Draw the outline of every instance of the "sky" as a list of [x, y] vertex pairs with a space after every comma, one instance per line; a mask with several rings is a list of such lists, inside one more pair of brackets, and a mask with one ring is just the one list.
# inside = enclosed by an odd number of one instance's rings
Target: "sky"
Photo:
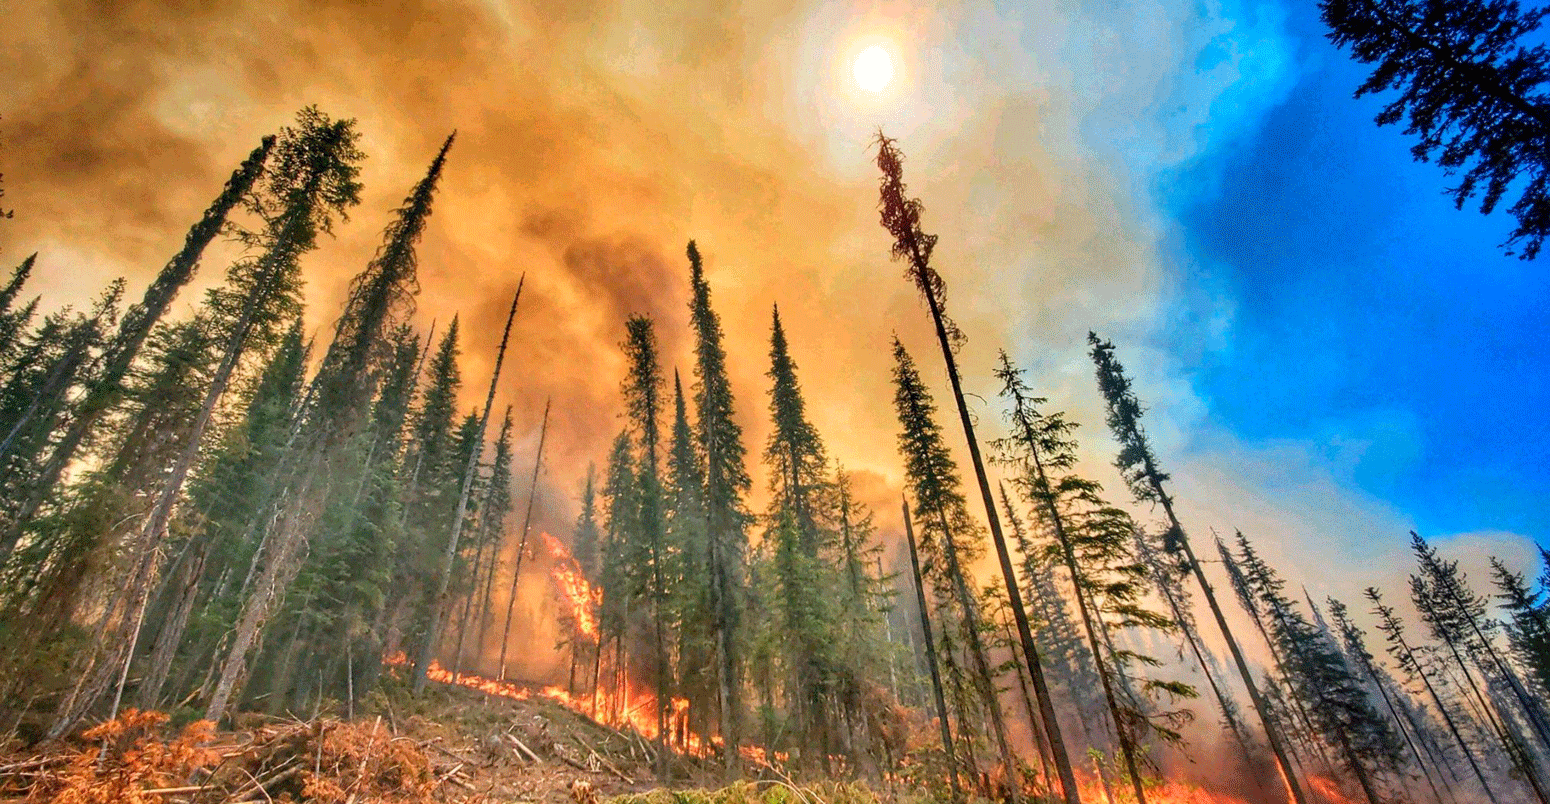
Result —
[[[9, 6], [0, 39], [0, 169], [15, 218], [0, 225], [0, 264], [39, 251], [35, 287], [47, 304], [82, 303], [116, 275], [130, 277], [132, 295], [161, 266], [239, 159], [307, 103], [360, 122], [365, 201], [306, 264], [310, 329], [326, 328], [394, 208], [451, 130], [459, 132], [422, 248], [417, 325], [463, 322], [465, 407], [481, 398], [511, 291], [528, 277], [499, 401], [513, 406], [527, 466], [546, 398], [556, 406], [538, 520], [564, 532], [587, 461], [601, 461], [616, 430], [624, 317], [653, 315], [668, 363], [690, 377], [685, 242], [697, 239], [725, 330], [737, 408], [753, 457], [765, 441], [769, 311], [779, 303], [815, 423], [890, 531], [901, 481], [889, 382], [888, 340], [896, 332], [945, 395], [929, 323], [878, 225], [871, 139], [879, 127], [900, 141], [911, 191], [923, 198], [951, 311], [969, 337], [961, 361], [984, 439], [1001, 427], [990, 368], [1005, 347], [1043, 395], [1079, 423], [1085, 469], [1122, 497], [1084, 343], [1089, 329], [1115, 341], [1149, 409], [1147, 421], [1192, 533], [1247, 531], [1292, 580], [1351, 601], [1369, 583], [1402, 590], [1409, 528], [1430, 535], [1482, 582], [1488, 553], [1528, 571], [1550, 525], [1544, 270], [1501, 254], [1506, 219], [1452, 209], [1438, 168], [1412, 163], [1401, 131], [1372, 125], [1382, 101], [1350, 97], [1366, 73], [1323, 39], [1313, 2], [1216, 0], [721, 3], [692, 0], [452, 0], [117, 3], [35, 0]], [[850, 61], [872, 44], [893, 55], [897, 79], [879, 94], [856, 87]], [[213, 258], [177, 304], [185, 316], [223, 267]]]

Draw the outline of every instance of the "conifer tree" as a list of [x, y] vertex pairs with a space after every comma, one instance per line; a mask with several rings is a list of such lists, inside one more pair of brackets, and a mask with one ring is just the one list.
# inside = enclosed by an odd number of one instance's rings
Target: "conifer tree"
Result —
[[1171, 619], [1177, 624], [1222, 713], [1222, 721], [1240, 749], [1247, 767], [1252, 770], [1256, 764], [1254, 745], [1237, 703], [1224, 688], [1218, 678], [1220, 670], [1214, 657], [1200, 639], [1194, 614], [1193, 601], [1183, 581], [1189, 570], [1178, 562], [1178, 554], [1166, 554], [1157, 547], [1143, 528], [1136, 528], [1134, 536], [1137, 555], [1147, 567], [1152, 588], [1167, 605]]
[[[316, 247], [318, 235], [331, 232], [333, 222], [359, 201], [358, 162], [364, 157], [357, 148], [354, 120], [332, 120], [312, 106], [299, 113], [296, 127], [284, 129], [272, 152], [273, 162], [263, 177], [261, 191], [251, 197], [251, 209], [263, 222], [262, 230], [244, 235], [244, 241], [258, 253], [237, 263], [228, 274], [228, 284], [211, 292], [208, 305], [219, 324], [224, 351], [185, 446], [147, 521], [142, 570], [136, 573], [136, 586], [148, 589], [152, 553], [164, 538], [183, 485], [197, 457], [199, 443], [242, 358], [250, 348], [272, 342], [276, 325], [298, 313], [299, 258]], [[240, 666], [231, 666], [215, 693], [211, 714], [220, 717]], [[240, 628], [234, 644], [240, 644], [243, 656], [256, 634], [256, 623]]]
[[596, 480], [596, 465], [589, 462], [579, 500], [580, 510], [576, 523], [574, 540], [575, 544], [574, 555], [584, 574], [594, 582], [598, 578], [599, 562], [599, 546], [601, 542], [601, 533], [598, 520]]
[[[893, 140], [879, 132], [875, 141], [878, 148], [877, 164], [882, 174], [880, 181], [880, 209], [882, 226], [894, 237], [892, 258], [907, 261], [906, 275], [928, 305], [959, 416], [1006, 591], [1035, 690], [1067, 804], [1077, 804], [1079, 795], [1042, 669], [1023, 601], [1017, 586], [1014, 566], [1001, 527], [997, 509], [962, 389], [955, 353], [966, 338], [945, 311], [945, 281], [929, 262], [938, 237], [924, 232], [920, 224], [922, 202], [908, 197], [902, 174], [903, 156]], [[1019, 796], [1018, 785], [1013, 785], [1014, 804]]]
[[[895, 396], [895, 407], [900, 423], [899, 449], [905, 464], [906, 481], [915, 498], [915, 510], [921, 526], [921, 547], [927, 558], [927, 580], [933, 584], [939, 609], [957, 605], [954, 620], [973, 666], [971, 680], [984, 715], [988, 716], [1010, 789], [1015, 790], [1020, 786], [1020, 772], [1010, 747], [983, 640], [983, 616], [968, 569], [983, 553], [983, 537], [970, 519], [955, 463], [944, 442], [940, 425], [936, 421], [936, 407], [913, 361], [898, 338], [893, 339]], [[960, 733], [964, 730], [961, 712]], [[950, 649], [944, 650], [945, 663]]]
[[1092, 724], [1102, 719], [1099, 681], [1093, 666], [1092, 656], [1078, 633], [1065, 596], [1060, 593], [1054, 575], [1055, 558], [1035, 545], [1003, 484], [1001, 490], [1002, 505], [1007, 515], [1007, 521], [1022, 559], [1022, 576], [1035, 626], [1035, 635], [1051, 679], [1064, 685], [1084, 735], [1090, 747], [1098, 745]]
[[[482, 498], [476, 507], [477, 516], [472, 565], [459, 624], [457, 644], [454, 653], [454, 675], [461, 672], [470, 624], [475, 608], [476, 598], [481, 602], [476, 622], [481, 623], [481, 638], [473, 644], [476, 649], [483, 644], [482, 629], [494, 588], [493, 581], [499, 561], [504, 524], [512, 509], [511, 483], [512, 479], [512, 410], [509, 404], [503, 416]], [[584, 516], [592, 516], [590, 497], [585, 502]]]
[[677, 692], [689, 702], [689, 718], [696, 733], [708, 734], [718, 692], [712, 584], [707, 573], [710, 562], [704, 494], [704, 471], [695, 436], [688, 417], [687, 402], [679, 373], [675, 368], [673, 384], [673, 415], [665, 468], [666, 526], [671, 559], [667, 579], [672, 610], [669, 619], [678, 631]]
[[446, 549], [442, 557], [435, 596], [432, 601], [429, 631], [423, 643], [414, 669], [413, 690], [418, 696], [427, 684], [427, 672], [434, 653], [438, 647], [443, 619], [451, 617], [449, 592], [463, 527], [468, 515], [469, 500], [484, 442], [512, 325], [526, 275], [520, 280], [511, 305], [498, 349], [484, 406], [468, 442], [467, 457], [459, 474], [461, 480]]
[[1403, 673], [1412, 681], [1419, 680], [1451, 735], [1470, 766], [1488, 800], [1494, 802], [1498, 800], [1476, 758], [1474, 750], [1462, 733], [1456, 718], [1451, 712], [1433, 681], [1430, 674], [1406, 639], [1403, 624], [1392, 608], [1383, 603], [1380, 591], [1375, 587], [1367, 587], [1363, 594], [1374, 604], [1373, 612], [1379, 619], [1378, 630], [1384, 634], [1388, 652]]
[[[1399, 741], [1386, 720], [1374, 710], [1364, 688], [1345, 663], [1344, 656], [1328, 634], [1310, 624], [1283, 593], [1284, 582], [1270, 566], [1251, 553], [1239, 556], [1239, 565], [1243, 570], [1253, 593], [1266, 613], [1266, 624], [1285, 661], [1285, 672], [1295, 695], [1306, 703], [1309, 718], [1320, 738], [1333, 747], [1342, 766], [1356, 780], [1370, 804], [1378, 804], [1388, 798], [1380, 794], [1376, 774], [1394, 771], [1402, 764]], [[1240, 534], [1240, 544], [1247, 547], [1249, 542]]]
[[1377, 690], [1395, 730], [1405, 743], [1432, 792], [1434, 800], [1440, 803], [1443, 798], [1433, 779], [1417, 742], [1419, 735], [1412, 736], [1413, 728], [1407, 729], [1402, 710], [1396, 703], [1397, 694], [1391, 694], [1390, 681], [1385, 671], [1378, 667], [1374, 657], [1366, 647], [1365, 636], [1351, 619], [1346, 607], [1342, 602], [1331, 597], [1326, 601], [1349, 663], [1369, 680], [1371, 688]]
[[[300, 317], [294, 320], [248, 392], [239, 421], [215, 447], [207, 469], [192, 481], [189, 509], [202, 513], [192, 521], [190, 538], [198, 540], [198, 554], [205, 557], [194, 562], [190, 570], [204, 562], [204, 579], [214, 581], [185, 646], [181, 626], [171, 622], [159, 633], [153, 656], [163, 651], [179, 651], [184, 658], [182, 678], [213, 659], [216, 646], [232, 626], [256, 574], [255, 558], [263, 547], [265, 512], [269, 510], [293, 430], [303, 404], [305, 372], [311, 349], [302, 337]], [[181, 594], [200, 595], [199, 574], [191, 574]], [[173, 689], [179, 696], [185, 692], [181, 683]]]
[[931, 623], [930, 612], [925, 590], [925, 573], [923, 572], [907, 499], [902, 502], [903, 517], [910, 558], [917, 606], [924, 643], [926, 660], [931, 678], [935, 707], [947, 769], [948, 778], [953, 801], [959, 801], [961, 796], [959, 785], [957, 760], [954, 755], [954, 745]]
[[28, 523], [21, 519], [19, 505], [26, 503], [26, 494], [39, 480], [39, 466], [73, 408], [79, 386], [89, 384], [110, 331], [117, 319], [125, 282], [120, 278], [110, 283], [87, 313], [74, 313], [68, 308], [46, 318], [42, 326], [28, 338], [0, 395], [0, 492], [0, 512], [4, 512], [6, 523], [0, 533], [0, 559], [8, 558]]
[[[1114, 650], [1112, 638], [1115, 628], [1136, 625], [1167, 631], [1177, 627], [1172, 621], [1141, 606], [1142, 583], [1147, 571], [1131, 552], [1136, 528], [1127, 515], [1103, 501], [1099, 485], [1074, 474], [1076, 442], [1070, 437], [1074, 426], [1059, 413], [1046, 414], [1038, 409], [1046, 400], [1034, 396], [1003, 350], [996, 376], [1002, 383], [1001, 395], [1009, 402], [1012, 435], [993, 444], [1005, 462], [1018, 471], [1014, 481], [1053, 536], [1052, 550], [1062, 561], [1071, 580], [1083, 626], [1136, 800], [1143, 803], [1147, 800], [1139, 766], [1145, 762], [1139, 747], [1150, 732], [1172, 743], [1182, 740], [1176, 729], [1186, 714], [1178, 711], [1155, 719], [1146, 713], [1143, 703], [1128, 695], [1126, 666], [1135, 663], [1157, 666], [1157, 660], [1136, 652]], [[1141, 682], [1146, 693], [1194, 698], [1194, 690], [1186, 685], [1148, 680]]]
[[653, 628], [654, 678], [658, 732], [658, 773], [664, 780], [668, 773], [666, 748], [671, 676], [667, 625], [668, 605], [666, 581], [669, 562], [664, 505], [664, 495], [660, 469], [660, 422], [663, 382], [654, 327], [651, 318], [636, 315], [626, 322], [627, 338], [623, 345], [629, 369], [624, 385], [624, 396], [631, 424], [639, 443], [636, 475], [639, 530], [634, 534], [636, 540], [629, 545], [634, 596], [648, 607]]
[[747, 545], [746, 528], [750, 518], [743, 500], [752, 483], [746, 469], [741, 429], [733, 415], [734, 400], [727, 372], [719, 315], [711, 308], [710, 292], [697, 246], [691, 240], [686, 250], [691, 270], [690, 322], [695, 336], [695, 373], [694, 394], [698, 448], [705, 463], [705, 505], [708, 548], [707, 576], [710, 582], [716, 650], [718, 689], [725, 768], [728, 779], [736, 774], [740, 741], [741, 698], [739, 636]]
[[[1281, 645], [1273, 636], [1267, 623], [1269, 615], [1254, 590], [1249, 574], [1262, 563], [1257, 552], [1241, 531], [1235, 534], [1238, 542], [1239, 556], [1235, 556], [1219, 537], [1215, 540], [1221, 564], [1240, 603], [1262, 637], [1270, 653], [1275, 675], [1267, 674], [1267, 683], [1275, 687], [1290, 683], [1291, 673], [1289, 662], [1282, 652]], [[1285, 716], [1281, 721], [1286, 725], [1288, 734], [1306, 750], [1313, 750], [1328, 765], [1329, 760], [1317, 738], [1304, 701], [1292, 690], [1277, 690]]]
[[1510, 621], [1508, 636], [1515, 658], [1538, 686], [1541, 694], [1550, 689], [1550, 617], [1547, 613], [1542, 591], [1532, 590], [1525, 581], [1523, 574], [1509, 570], [1501, 560], [1493, 557], [1491, 561], [1493, 580], [1499, 591], [1500, 608], [1508, 614]]
[[1235, 637], [1194, 553], [1188, 537], [1173, 509], [1173, 499], [1164, 486], [1170, 477], [1160, 469], [1142, 424], [1143, 407], [1131, 389], [1131, 382], [1115, 355], [1113, 345], [1090, 332], [1088, 336], [1100, 391], [1105, 400], [1108, 425], [1121, 449], [1115, 463], [1136, 501], [1162, 506], [1166, 519], [1165, 550], [1182, 552], [1182, 562], [1193, 573], [1253, 704], [1294, 804], [1306, 804], [1307, 798], [1291, 764], [1283, 737], [1272, 718]]
[[1502, 658], [1489, 633], [1494, 622], [1486, 620], [1487, 601], [1470, 589], [1466, 575], [1459, 569], [1457, 561], [1444, 561], [1424, 538], [1412, 531], [1412, 546], [1422, 572], [1411, 581], [1417, 590], [1424, 589], [1425, 600], [1417, 600], [1417, 607], [1436, 638], [1445, 643], [1467, 675], [1460, 652], [1467, 654], [1485, 677], [1506, 685], [1511, 691], [1519, 708], [1544, 748], [1550, 748], [1550, 725], [1546, 724], [1542, 706], [1528, 691], [1514, 669]]
[[377, 397], [373, 403], [368, 424], [360, 439], [365, 442], [365, 453], [360, 463], [358, 480], [342, 489], [340, 504], [345, 508], [337, 546], [336, 590], [325, 595], [339, 601], [340, 611], [330, 641], [332, 645], [345, 644], [347, 653], [346, 692], [358, 697], [372, 690], [380, 672], [387, 605], [393, 595], [399, 567], [398, 558], [408, 538], [403, 527], [403, 479], [400, 464], [422, 351], [418, 337], [408, 325], [399, 325], [393, 336], [393, 357], [384, 370]]
[[827, 759], [832, 726], [827, 720], [828, 698], [833, 693], [835, 657], [831, 654], [839, 636], [831, 630], [835, 617], [830, 608], [828, 574], [820, 553], [828, 539], [819, 521], [824, 506], [827, 460], [820, 436], [807, 418], [805, 404], [777, 307], [773, 314], [770, 356], [770, 412], [773, 428], [763, 456], [770, 473], [771, 499], [766, 537], [773, 545], [775, 591], [787, 666], [793, 677], [788, 685], [790, 704], [804, 748], [804, 758], [815, 755]]
[[[618, 690], [620, 674], [623, 670], [624, 642], [629, 623], [629, 592], [625, 565], [625, 547], [631, 541], [638, 526], [639, 506], [633, 454], [634, 446], [628, 427], [616, 437], [609, 454], [602, 495], [604, 502], [603, 540], [598, 585], [604, 595], [599, 614], [600, 645], [598, 662], [600, 671], [602, 645], [614, 641], [613, 680], [609, 689]], [[616, 706], [620, 703], [615, 695], [610, 695], [610, 702]], [[595, 680], [594, 690], [600, 686]]]
[[1435, 160], [1450, 176], [1463, 168], [1461, 182], [1448, 190], [1458, 208], [1479, 193], [1481, 213], [1490, 213], [1512, 189], [1519, 195], [1509, 210], [1518, 223], [1505, 245], [1525, 259], [1534, 259], [1550, 229], [1550, 162], [1545, 155], [1550, 139], [1550, 105], [1544, 86], [1550, 78], [1550, 54], [1538, 34], [1547, 9], [1524, 9], [1514, 0], [1321, 0], [1320, 7], [1330, 40], [1340, 47], [1349, 47], [1355, 60], [1376, 66], [1355, 95], [1398, 93], [1375, 118], [1378, 126], [1407, 121], [1406, 133], [1419, 137], [1411, 152], [1417, 161]]
[[15, 307], [20, 291], [30, 276], [38, 254], [34, 252], [22, 261], [13, 271], [11, 277], [0, 290], [0, 367], [4, 367], [6, 377], [12, 373], [12, 363], [21, 337], [34, 316], [39, 302], [35, 299], [19, 308]]
[[[101, 418], [115, 406], [123, 392], [122, 384], [147, 337], [183, 287], [193, 276], [205, 249], [226, 226], [229, 214], [248, 196], [259, 179], [276, 137], [267, 135], [233, 173], [217, 198], [188, 232], [183, 245], [146, 290], [142, 300], [125, 312], [116, 334], [101, 357], [101, 365], [76, 408], [69, 427], [54, 446], [34, 481], [22, 493], [24, 498], [0, 542], [0, 564], [14, 545], [9, 536], [30, 520], [58, 482], [63, 471]], [[6, 310], [27, 270], [19, 269], [16, 280], [0, 294], [0, 311]], [[0, 329], [0, 352], [7, 340]], [[31, 269], [31, 256], [22, 268]]]
[[20, 295], [21, 290], [30, 277], [38, 255], [34, 251], [12, 270], [11, 276], [0, 290], [0, 316], [0, 320], [7, 320], [7, 327], [3, 332], [6, 338], [0, 341], [0, 346], [8, 347], [18, 330], [11, 319], [19, 312], [13, 308]]
[[[1480, 624], [1487, 602], [1473, 593], [1456, 562], [1442, 560], [1425, 540], [1412, 532], [1412, 546], [1419, 560], [1421, 574], [1410, 576], [1412, 602], [1433, 636], [1446, 650], [1471, 696], [1465, 698], [1478, 706], [1481, 718], [1494, 734], [1502, 750], [1517, 772], [1531, 787], [1542, 804], [1550, 801], [1550, 797], [1541, 781], [1535, 758], [1511, 720], [1511, 708], [1494, 694], [1498, 686], [1512, 685], [1515, 694], [1520, 689], [1510, 669], [1495, 664], [1500, 660]], [[1516, 700], [1531, 728], [1538, 729], [1537, 702], [1524, 696]], [[1470, 666], [1475, 667], [1486, 686], [1483, 690]]]

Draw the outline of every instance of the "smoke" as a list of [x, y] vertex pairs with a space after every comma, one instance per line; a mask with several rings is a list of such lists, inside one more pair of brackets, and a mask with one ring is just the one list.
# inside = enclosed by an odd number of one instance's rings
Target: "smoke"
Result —
[[[1102, 4], [1044, 0], [1009, 11], [988, 3], [804, 2], [728, 10], [714, 1], [456, 0], [214, 2], [10, 3], [0, 37], [6, 200], [17, 216], [0, 224], [0, 262], [41, 251], [34, 282], [48, 305], [86, 301], [114, 276], [128, 276], [132, 295], [164, 262], [242, 156], [307, 103], [359, 121], [366, 153], [364, 203], [306, 263], [309, 331], [327, 331], [352, 276], [370, 260], [388, 218], [451, 130], [458, 131], [420, 255], [419, 327], [461, 315], [465, 409], [482, 400], [511, 292], [527, 276], [496, 407], [511, 405], [517, 434], [515, 527], [524, 511], [545, 401], [553, 400], [532, 532], [570, 533], [577, 481], [618, 432], [623, 318], [638, 313], [655, 318], [666, 365], [692, 384], [685, 241], [698, 240], [724, 330], [737, 412], [751, 456], [765, 442], [769, 310], [779, 303], [814, 422], [891, 542], [902, 532], [887, 340], [897, 332], [936, 389], [946, 389], [928, 320], [878, 227], [869, 141], [879, 126], [901, 139], [911, 192], [923, 197], [953, 315], [969, 336], [961, 365], [984, 442], [1000, 429], [990, 372], [997, 347], [1005, 344], [1044, 396], [1083, 425], [1084, 471], [1123, 499], [1082, 339], [1089, 327], [1116, 339], [1150, 409], [1148, 427], [1177, 483], [1182, 513], [1201, 553], [1209, 555], [1209, 528], [1244, 527], [1287, 576], [1350, 602], [1376, 574], [1402, 598], [1407, 517], [1348, 488], [1350, 477], [1318, 458], [1313, 444], [1244, 444], [1212, 427], [1188, 369], [1228, 337], [1232, 303], [1193, 283], [1202, 267], [1171, 262], [1168, 213], [1155, 196], [1169, 171], [1227, 145], [1285, 93], [1292, 72], [1276, 15], [1235, 1]], [[847, 58], [879, 37], [898, 49], [899, 85], [884, 96], [865, 96], [850, 84]], [[553, 647], [535, 565], [517, 601], [535, 658]], [[184, 315], [225, 266], [213, 253], [179, 304]], [[1528, 540], [1501, 534], [1488, 541], [1528, 566]], [[764, 506], [762, 472], [755, 466], [754, 511]], [[552, 673], [539, 657], [522, 672]]]

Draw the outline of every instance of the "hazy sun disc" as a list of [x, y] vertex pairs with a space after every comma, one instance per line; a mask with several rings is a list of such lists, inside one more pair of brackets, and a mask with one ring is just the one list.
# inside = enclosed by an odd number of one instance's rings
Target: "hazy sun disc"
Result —
[[859, 85], [864, 89], [871, 92], [881, 92], [893, 78], [893, 65], [888, 52], [880, 46], [874, 45], [863, 50], [857, 57], [854, 67], [854, 75]]

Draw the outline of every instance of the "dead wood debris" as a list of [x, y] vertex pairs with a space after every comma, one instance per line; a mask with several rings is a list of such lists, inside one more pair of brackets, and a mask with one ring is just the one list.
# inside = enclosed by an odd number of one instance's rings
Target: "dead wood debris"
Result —
[[[482, 727], [458, 717], [467, 711], [466, 702], [454, 702], [451, 712], [425, 711], [344, 721], [328, 717], [308, 721], [243, 715], [237, 731], [219, 732], [206, 720], [173, 730], [165, 713], [131, 711], [62, 742], [37, 746], [28, 754], [0, 755], [0, 802], [59, 802], [63, 804], [220, 804], [316, 801], [332, 804], [397, 804], [525, 802], [529, 804], [596, 804], [618, 794], [644, 792], [654, 777], [651, 746], [636, 735], [617, 732], [568, 710], [541, 704], [515, 703], [493, 712], [481, 706]], [[675, 758], [675, 772], [687, 782], [701, 770], [688, 758]]]

